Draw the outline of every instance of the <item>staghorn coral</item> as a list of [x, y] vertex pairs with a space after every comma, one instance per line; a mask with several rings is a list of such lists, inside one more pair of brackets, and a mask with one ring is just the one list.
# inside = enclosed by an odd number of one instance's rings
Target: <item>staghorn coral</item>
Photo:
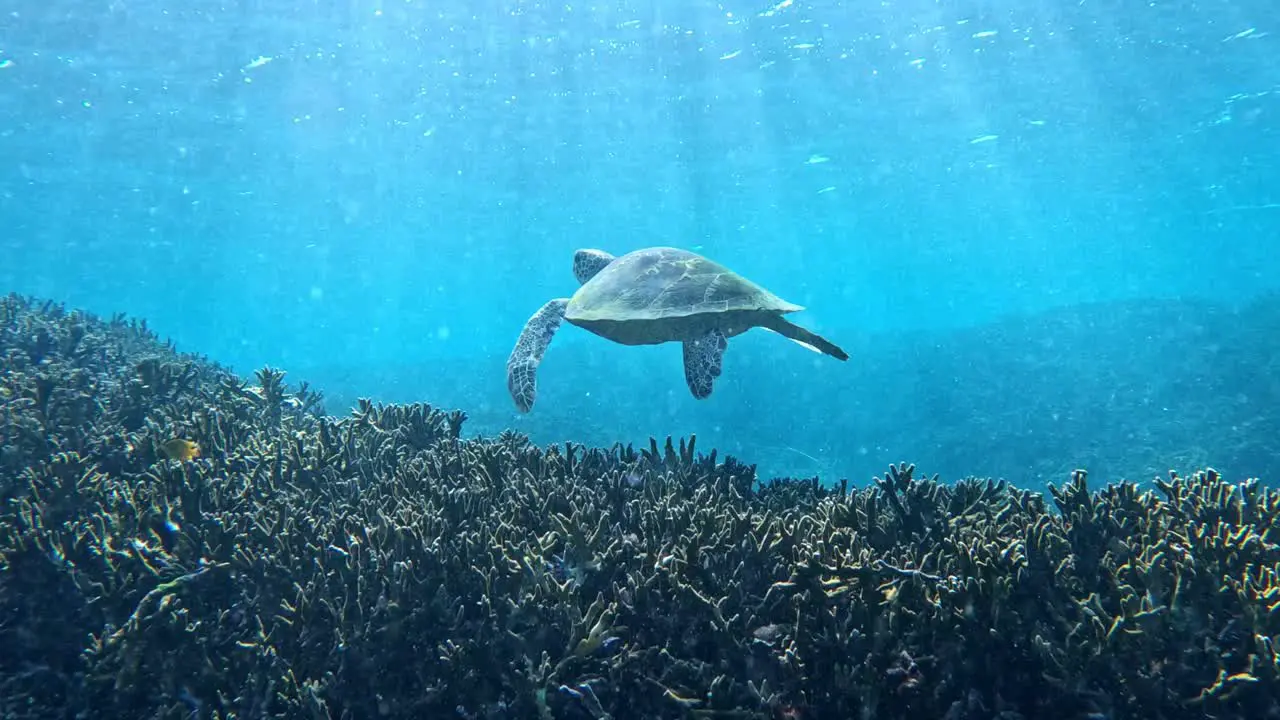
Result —
[[[570, 444], [539, 448], [512, 431], [487, 439], [462, 439], [463, 413], [363, 401], [345, 418], [323, 417], [307, 387], [290, 393], [280, 370], [262, 369], [255, 389], [223, 370], [160, 345], [139, 324], [99, 320], [10, 296], [2, 306], [4, 504], [0, 508], [0, 713], [6, 717], [340, 718], [344, 717], [595, 718], [1109, 718], [1276, 717], [1280, 677], [1279, 493], [1254, 481], [1231, 485], [1212, 470], [1158, 481], [1152, 490], [1125, 483], [1090, 491], [1083, 471], [1045, 497], [997, 481], [919, 479], [912, 465], [895, 465], [865, 488], [825, 488], [814, 480], [757, 482], [754, 466], [696, 451], [696, 439], [602, 449]], [[202, 453], [186, 461], [169, 459], [158, 446], [179, 435], [199, 443]]]

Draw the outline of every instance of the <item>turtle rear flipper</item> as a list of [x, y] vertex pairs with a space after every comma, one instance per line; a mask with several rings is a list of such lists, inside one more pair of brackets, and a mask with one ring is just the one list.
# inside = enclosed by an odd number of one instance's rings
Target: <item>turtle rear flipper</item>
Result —
[[528, 319], [507, 361], [507, 381], [509, 391], [518, 409], [522, 412], [528, 412], [532, 409], [536, 396], [536, 375], [538, 367], [551, 341], [562, 322], [568, 298], [558, 298], [547, 302]]
[[712, 392], [714, 379], [721, 375], [723, 354], [727, 346], [727, 338], [721, 330], [715, 328], [700, 339], [683, 342], [683, 358], [686, 381], [693, 396], [698, 399], [706, 399]]
[[849, 360], [847, 353], [840, 348], [819, 335], [791, 322], [780, 315], [771, 315], [762, 321], [760, 326], [780, 334], [814, 351], [829, 355], [843, 361]]

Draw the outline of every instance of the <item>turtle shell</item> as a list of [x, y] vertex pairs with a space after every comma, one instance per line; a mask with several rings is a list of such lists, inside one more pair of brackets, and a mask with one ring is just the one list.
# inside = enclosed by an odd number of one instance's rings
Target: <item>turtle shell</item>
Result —
[[616, 259], [578, 289], [568, 304], [565, 317], [572, 322], [598, 322], [625, 323], [633, 321], [648, 322], [708, 314], [766, 311], [785, 313], [801, 310], [801, 306], [790, 303], [717, 263], [695, 253], [676, 248], [657, 247], [634, 251]]

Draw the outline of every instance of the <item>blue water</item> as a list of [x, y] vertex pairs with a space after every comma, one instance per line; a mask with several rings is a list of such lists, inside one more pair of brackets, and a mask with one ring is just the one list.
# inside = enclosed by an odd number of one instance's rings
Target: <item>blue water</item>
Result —
[[[866, 362], [891, 336], [927, 355], [936, 335], [1087, 303], [1199, 298], [1234, 306], [1280, 286], [1280, 28], [1271, 2], [729, 2], [537, 3], [523, 2], [74, 2], [10, 3], [0, 14], [0, 286], [104, 313], [140, 316], [179, 345], [247, 373], [266, 363], [322, 384], [337, 414], [359, 396], [463, 407], [479, 433], [515, 426], [543, 443], [573, 438], [605, 443], [689, 432], [773, 471], [862, 478], [885, 462], [929, 454], [927, 435], [879, 437], [878, 411], [925, 380], [884, 367], [867, 388]], [[654, 244], [680, 245], [706, 254], [808, 309], [793, 318], [855, 352], [844, 365], [758, 331], [730, 342], [724, 377], [709, 401], [693, 401], [682, 383], [678, 346], [622, 348], [566, 325], [546, 358], [535, 412], [519, 417], [507, 395], [501, 366], [525, 319], [546, 299], [572, 293], [571, 252], [583, 246], [622, 252]], [[1035, 387], [1007, 387], [1006, 396], [1035, 395]]]

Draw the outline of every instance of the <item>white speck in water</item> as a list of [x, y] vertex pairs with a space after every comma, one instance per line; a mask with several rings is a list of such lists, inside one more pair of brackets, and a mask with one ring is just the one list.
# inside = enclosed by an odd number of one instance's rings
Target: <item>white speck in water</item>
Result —
[[997, 140], [1000, 136], [992, 134], [990, 135], [985, 135], [972, 139], [970, 142], [971, 145], [976, 145], [991, 142]]
[[821, 164], [829, 162], [830, 158], [819, 154], [813, 154], [807, 159], [805, 164], [812, 165]]
[[719, 59], [723, 61], [732, 59], [737, 57], [741, 55], [742, 51], [738, 50], [726, 54], [721, 56]]
[[983, 31], [975, 33], [971, 36], [975, 39], [979, 39], [991, 37], [998, 35], [998, 31], [988, 30], [990, 31]]
[[1256, 28], [1249, 28], [1223, 39], [1223, 42], [1228, 42], [1234, 40], [1248, 38], [1256, 34]]
[[762, 17], [769, 17], [774, 15], [778, 12], [787, 8], [794, 4], [794, 0], [783, 0], [767, 10], [759, 14]]
[[447, 326], [439, 326], [436, 331], [436, 336], [438, 340], [445, 341], [449, 339], [451, 334], [450, 328]]
[[310, 299], [317, 302], [323, 300], [323, 289], [318, 286], [313, 286], [310, 288], [309, 295]]
[[242, 70], [246, 71], [255, 69], [266, 65], [275, 59], [271, 57], [259, 56], [243, 67]]

